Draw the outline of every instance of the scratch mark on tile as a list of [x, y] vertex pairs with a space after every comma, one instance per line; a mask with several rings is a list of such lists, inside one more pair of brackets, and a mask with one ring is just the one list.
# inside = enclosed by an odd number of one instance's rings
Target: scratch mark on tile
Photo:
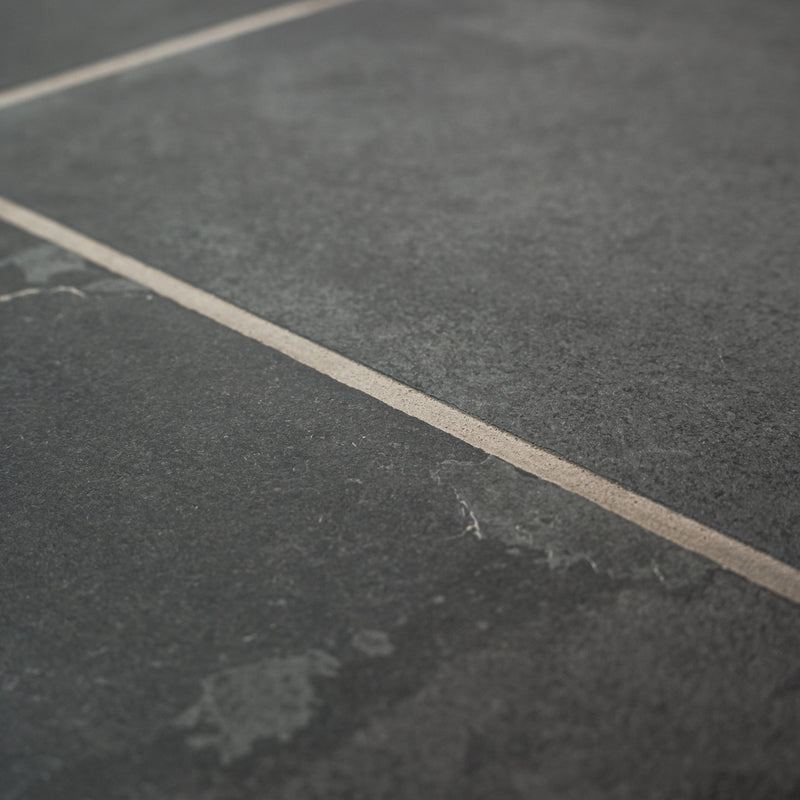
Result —
[[8, 302], [23, 297], [45, 294], [50, 295], [61, 293], [68, 293], [83, 298], [87, 297], [85, 293], [75, 287], [69, 286], [57, 286], [46, 288], [28, 288], [2, 295], [0, 295], [0, 303]]
[[476, 538], [480, 540], [484, 538], [481, 529], [480, 524], [475, 514], [468, 504], [456, 490], [455, 492], [456, 498], [461, 506], [464, 514], [467, 518], [467, 525], [465, 529], [465, 534], [473, 534]]
[[[470, 462], [444, 461], [432, 475], [440, 485], [449, 486], [456, 496], [462, 517], [467, 523], [466, 531], [483, 540], [498, 540], [510, 547], [521, 547], [540, 552], [551, 569], [566, 569], [579, 562], [586, 562], [594, 571], [613, 578], [657, 581], [669, 590], [700, 582], [712, 565], [667, 543], [655, 543], [643, 537], [632, 524], [612, 517], [606, 512], [585, 500], [573, 497], [567, 502], [562, 490], [536, 478], [523, 475], [512, 466], [490, 455], [483, 460]], [[615, 537], [599, 537], [596, 532], [608, 529], [610, 524], [616, 531]]]

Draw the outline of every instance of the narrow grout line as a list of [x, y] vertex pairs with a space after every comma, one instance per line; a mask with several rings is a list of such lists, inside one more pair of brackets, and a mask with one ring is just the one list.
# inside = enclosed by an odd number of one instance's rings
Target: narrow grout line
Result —
[[319, 13], [328, 9], [348, 4], [358, 0], [300, 0], [288, 4], [275, 7], [149, 45], [9, 89], [0, 92], [0, 110], [51, 94], [69, 89], [215, 44]]
[[800, 605], [800, 570], [619, 485], [426, 394], [259, 317], [209, 293], [113, 249], [32, 210], [0, 196], [0, 220], [80, 256], [159, 295], [257, 341], [322, 374], [374, 398], [395, 409], [420, 420], [518, 468], [581, 497], [677, 545], [706, 557], [720, 566]]

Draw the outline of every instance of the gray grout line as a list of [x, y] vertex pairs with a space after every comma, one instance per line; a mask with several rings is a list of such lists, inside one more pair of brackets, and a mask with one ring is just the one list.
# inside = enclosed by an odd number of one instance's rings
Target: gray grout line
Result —
[[147, 265], [18, 204], [0, 196], [0, 219], [18, 228], [76, 254], [116, 274], [147, 287], [155, 293], [261, 343], [318, 372], [374, 398], [395, 409], [424, 422], [537, 477], [554, 484], [715, 563], [795, 603], [800, 603], [800, 570], [540, 448], [531, 443], [244, 310], [209, 293]]
[[305, 17], [339, 6], [351, 3], [357, 0], [300, 0], [295, 2], [279, 6], [166, 40], [121, 54], [0, 92], [0, 110], [58, 92], [118, 74], [182, 54]]

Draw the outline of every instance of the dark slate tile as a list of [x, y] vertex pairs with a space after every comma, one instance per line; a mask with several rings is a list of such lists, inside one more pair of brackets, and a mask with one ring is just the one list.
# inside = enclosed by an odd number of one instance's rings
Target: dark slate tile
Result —
[[11, 798], [171, 798], [650, 797], [788, 797], [800, 784], [795, 748], [800, 728], [799, 609], [557, 489], [507, 467], [442, 434], [46, 244], [0, 228], [0, 291], [0, 530], [2, 537], [0, 627], [0, 795]]
[[355, 5], [18, 108], [0, 116], [2, 191], [85, 232], [439, 397], [793, 564], [799, 565], [798, 269], [798, 16], [799, 6], [775, 0], [757, 4], [720, 0], [623, 3], [601, 0], [416, 3], [388, 1]]
[[136, 48], [278, 4], [275, 0], [227, 0], [223, 3], [212, 0], [138, 0], [132, 3], [121, 0], [30, 0], [26, 2], [5, 3], [0, 28], [0, 89], [6, 88], [105, 58]]

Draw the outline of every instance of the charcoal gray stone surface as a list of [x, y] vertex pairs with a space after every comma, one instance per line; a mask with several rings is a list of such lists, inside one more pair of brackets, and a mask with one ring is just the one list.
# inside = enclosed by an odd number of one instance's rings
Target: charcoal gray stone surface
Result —
[[[50, 245], [0, 224], [0, 797], [12, 800], [406, 800], [643, 800], [798, 800], [800, 796], [800, 609], [591, 505]], [[496, 0], [368, 0], [0, 112], [0, 192], [152, 264], [422, 389], [800, 566], [800, 268], [800, 6], [789, 0]], [[42, 0], [4, 8], [0, 22], [0, 88], [265, 7], [264, 2]]]
[[378, 0], [358, 4], [17, 108], [0, 116], [0, 191], [127, 252], [565, 456], [611, 479], [798, 566], [800, 562], [799, 312], [800, 6], [793, 2], [557, 0], [495, 2]]
[[272, 0], [226, 0], [220, 3], [213, 0], [138, 0], [132, 3], [121, 0], [31, 0], [27, 2], [15, 2], [3, 3], [0, 19], [0, 90], [116, 55], [127, 50], [148, 45], [178, 35], [278, 4]]
[[109, 289], [102, 271], [49, 246], [0, 227], [0, 431], [0, 530], [2, 534], [0, 637], [1, 795], [15, 800], [141, 798], [558, 798], [792, 798], [800, 788], [796, 745], [800, 727], [800, 621], [798, 608], [575, 498], [304, 368], [242, 337], [121, 281]]

